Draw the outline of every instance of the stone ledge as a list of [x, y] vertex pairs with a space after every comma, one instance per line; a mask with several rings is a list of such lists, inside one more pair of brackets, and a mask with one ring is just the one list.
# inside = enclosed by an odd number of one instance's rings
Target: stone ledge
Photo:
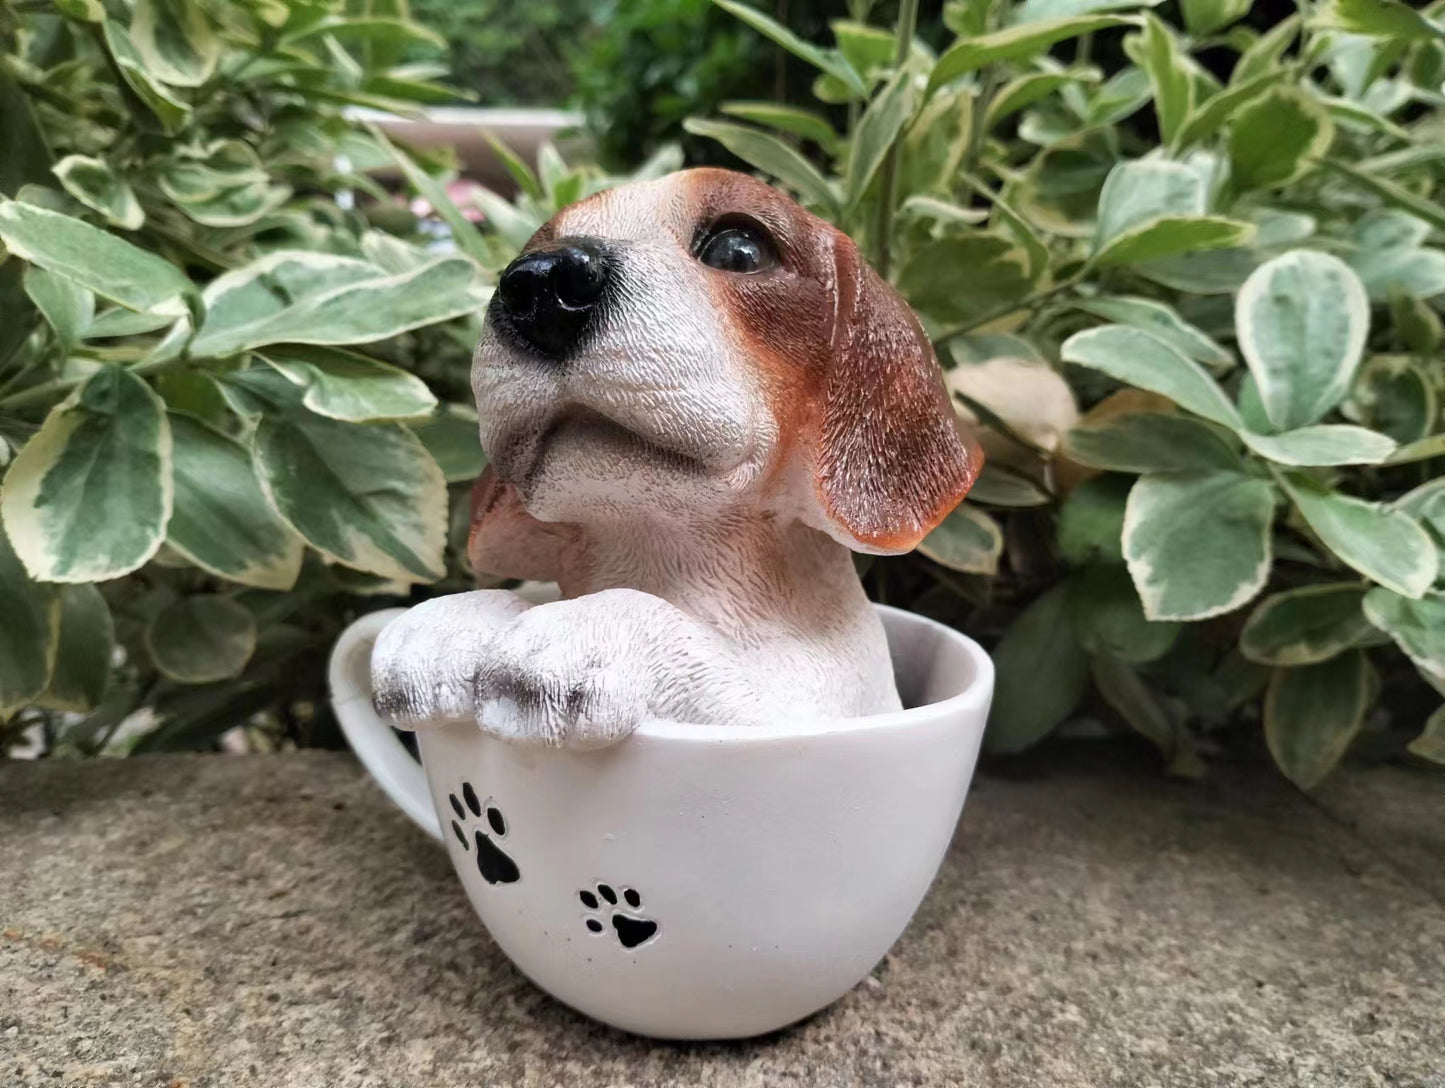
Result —
[[1445, 1085], [1445, 783], [1440, 776], [1393, 769], [1350, 773], [1310, 802], [1263, 774], [1222, 768], [1204, 785], [1170, 783], [1121, 752], [1056, 748], [1046, 762], [978, 780], [940, 879], [905, 936], [866, 982], [833, 1008], [775, 1037], [739, 1044], [673, 1045], [632, 1038], [588, 1022], [535, 990], [498, 953], [455, 884], [445, 855], [393, 809], [346, 755], [319, 753], [256, 757], [154, 757], [121, 763], [0, 765], [0, 1085], [346, 1086], [557, 1085], [944, 1085], [1011, 1086]]

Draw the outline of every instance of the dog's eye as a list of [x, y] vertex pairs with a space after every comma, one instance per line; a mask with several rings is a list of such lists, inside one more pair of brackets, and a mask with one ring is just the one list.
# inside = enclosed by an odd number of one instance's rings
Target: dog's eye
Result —
[[771, 241], [763, 229], [752, 223], [720, 223], [703, 241], [696, 255], [703, 264], [727, 272], [745, 274], [762, 271], [776, 264], [777, 260]]

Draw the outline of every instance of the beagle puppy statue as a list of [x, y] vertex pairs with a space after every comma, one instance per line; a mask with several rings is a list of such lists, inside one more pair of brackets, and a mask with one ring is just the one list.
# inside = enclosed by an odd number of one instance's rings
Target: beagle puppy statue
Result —
[[438, 597], [414, 608], [383, 630], [371, 658], [376, 709], [403, 729], [464, 719], [509, 742], [585, 748], [615, 743], [648, 719], [737, 725], [793, 717], [853, 717], [900, 709], [884, 629], [861, 589], [849, 549], [885, 555], [909, 551], [963, 499], [982, 464], [978, 446], [962, 437], [929, 340], [901, 297], [868, 266], [849, 237], [746, 174], [699, 168], [604, 191], [563, 210], [542, 227], [500, 278], [474, 359], [472, 381], [489, 468], [475, 486], [470, 556], [476, 571], [507, 578], [556, 580], [564, 599], [534, 606], [506, 589]]

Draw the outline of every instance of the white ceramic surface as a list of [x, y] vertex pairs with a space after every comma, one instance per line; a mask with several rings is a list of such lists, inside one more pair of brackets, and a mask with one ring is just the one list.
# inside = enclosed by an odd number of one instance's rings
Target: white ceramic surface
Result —
[[906, 710], [867, 718], [737, 727], [648, 722], [615, 747], [583, 752], [519, 747], [488, 737], [469, 722], [447, 723], [417, 733], [425, 773], [371, 708], [368, 685], [370, 648], [378, 632], [399, 610], [368, 615], [344, 631], [330, 663], [333, 702], [349, 741], [381, 785], [416, 822], [444, 841], [463, 885], [487, 929], [516, 966], [543, 989], [589, 1016], [634, 1033], [680, 1039], [747, 1037], [783, 1027], [835, 1001], [868, 974], [901, 934], [930, 885], [954, 831], [973, 771], [993, 688], [993, 665], [977, 643], [942, 625], [907, 612], [880, 607]]

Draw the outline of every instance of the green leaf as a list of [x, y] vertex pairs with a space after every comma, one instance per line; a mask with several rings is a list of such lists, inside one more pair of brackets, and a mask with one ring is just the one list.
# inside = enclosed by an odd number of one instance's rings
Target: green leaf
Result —
[[1209, 35], [1244, 17], [1251, 9], [1251, 0], [1180, 0], [1186, 29], [1192, 36], [1201, 37]]
[[712, 0], [716, 5], [748, 25], [794, 55], [843, 83], [852, 97], [861, 98], [866, 97], [866, 90], [858, 74], [840, 53], [825, 51], [801, 39], [790, 30], [758, 10], [736, 0]]
[[444, 475], [418, 439], [402, 425], [392, 423], [350, 424], [315, 415], [300, 407], [298, 393], [280, 376], [251, 372], [229, 379], [267, 402], [254, 439], [254, 460], [271, 503], [289, 525], [323, 555], [346, 566], [406, 582], [430, 582], [442, 577], [447, 505]]
[[1255, 608], [1240, 635], [1239, 649], [1246, 658], [1261, 664], [1290, 667], [1314, 664], [1329, 660], [1353, 646], [1369, 633], [1370, 626], [1361, 609], [1366, 587], [1357, 584], [1329, 583], [1280, 592], [1265, 599]]
[[1029, 222], [1007, 201], [997, 194], [989, 192], [988, 197], [993, 206], [993, 220], [1018, 242], [1027, 257], [1026, 265], [1028, 276], [1035, 282], [1045, 275], [1049, 267], [1050, 253], [1045, 243]]
[[1085, 81], [1090, 75], [1083, 70], [1027, 72], [1016, 76], [1002, 86], [990, 100], [985, 114], [984, 125], [986, 131], [991, 131], [1008, 118], [1070, 84]]
[[1324, 165], [1353, 181], [1356, 185], [1373, 193], [1400, 209], [1429, 223], [1438, 230], [1445, 230], [1445, 208], [1416, 194], [1394, 182], [1336, 159], [1326, 159]]
[[167, 134], [176, 134], [190, 113], [190, 105], [178, 98], [157, 79], [149, 69], [145, 60], [127, 31], [112, 19], [106, 19], [103, 25], [104, 41], [124, 80], [135, 94], [155, 115]]
[[1157, 6], [1162, 0], [1025, 0], [1012, 12], [1010, 21], [1015, 25], [1103, 12], [1128, 10]]
[[367, 131], [380, 147], [388, 153], [406, 177], [409, 183], [447, 225], [458, 248], [469, 257], [484, 267], [488, 267], [490, 255], [485, 241], [474, 224], [458, 209], [447, 193], [445, 185], [425, 172], [406, 154], [392, 144], [378, 126], [368, 125]]
[[1097, 561], [1118, 562], [1123, 560], [1122, 539], [1127, 498], [1133, 482], [1132, 478], [1115, 475], [1101, 475], [1086, 480], [1072, 491], [1060, 509], [1056, 540], [1061, 555], [1070, 563], [1078, 566]]
[[260, 180], [227, 189], [210, 197], [184, 201], [176, 200], [177, 207], [189, 218], [202, 225], [221, 228], [248, 226], [276, 210], [291, 196], [291, 190], [283, 186], [269, 186]]
[[64, 277], [128, 309], [179, 316], [187, 312], [183, 298], [194, 291], [191, 282], [179, 268], [164, 259], [78, 219], [27, 204], [6, 200], [0, 203], [0, 238], [14, 255]]
[[1249, 81], [1232, 86], [1211, 97], [1194, 109], [1176, 134], [1174, 145], [1176, 150], [1181, 151], [1207, 138], [1233, 118], [1243, 106], [1263, 93], [1283, 78], [1283, 73], [1277, 69], [1264, 73]]
[[[61, 600], [57, 587], [35, 582], [21, 563], [4, 531], [0, 531], [0, 613], [5, 619], [0, 625], [0, 718], [4, 718], [19, 708], [28, 705], [46, 689], [55, 658], [59, 636]], [[12, 531], [7, 521], [1, 528]]]
[[1414, 599], [1424, 595], [1436, 578], [1438, 567], [1437, 549], [1424, 529], [1407, 514], [1331, 491], [1302, 476], [1285, 477], [1286, 490], [1302, 517], [1325, 545], [1345, 564], [1384, 586]]
[[1127, 571], [1122, 564], [1093, 564], [1081, 571], [1070, 580], [1070, 610], [1080, 644], [1092, 654], [1104, 654], [1130, 663], [1142, 663], [1155, 660], [1168, 651], [1178, 634], [1180, 627], [1177, 623], [1152, 621], [1145, 616], [1140, 599]]
[[91, 584], [78, 584], [62, 587], [58, 642], [54, 665], [46, 691], [37, 701], [39, 705], [51, 709], [83, 712], [92, 710], [102, 701], [110, 675], [114, 640], [113, 623], [107, 604], [98, 590]]
[[[1114, 74], [1089, 98], [1085, 114], [1085, 123], [1090, 126], [1114, 126], [1130, 117], [1152, 99], [1153, 91], [1148, 73], [1141, 68], [1131, 65]], [[1064, 90], [1066, 96], [1075, 90], [1071, 87]], [[1065, 125], [1066, 132], [1073, 127]]]
[[312, 412], [335, 419], [353, 422], [410, 418], [430, 413], [438, 402], [422, 380], [406, 371], [357, 353], [334, 348], [284, 344], [274, 346], [259, 354], [264, 360], [305, 391], [302, 404]]
[[487, 297], [476, 284], [476, 266], [465, 257], [445, 257], [410, 272], [389, 275], [365, 262], [327, 254], [284, 251], [267, 255], [249, 265], [218, 277], [203, 292], [207, 315], [189, 347], [193, 357], [221, 357], [273, 343], [332, 345], [370, 342], [481, 310]]
[[1364, 614], [1372, 625], [1390, 636], [1420, 670], [1439, 681], [1445, 681], [1445, 595], [1433, 593], [1415, 601], [1382, 588], [1374, 588], [1364, 596]]
[[58, 582], [89, 582], [118, 577], [139, 567], [159, 549], [172, 508], [171, 437], [162, 402], [141, 379], [118, 367], [105, 365], [48, 415], [41, 429], [22, 450], [6, 476], [0, 499], [0, 513], [15, 549], [34, 578]]
[[1241, 432], [1244, 442], [1255, 452], [1277, 463], [1295, 466], [1329, 466], [1383, 463], [1396, 450], [1396, 443], [1386, 436], [1365, 428], [1349, 425], [1322, 424], [1304, 427], [1273, 436]]
[[407, 426], [422, 443], [441, 469], [447, 483], [471, 481], [479, 477], [486, 466], [487, 460], [480, 444], [478, 422], [475, 410], [466, 405], [443, 403], [428, 419], [408, 421]]
[[1092, 658], [1091, 673], [1096, 689], [1107, 704], [1114, 709], [1129, 726], [1154, 744], [1169, 763], [1169, 773], [1186, 777], [1199, 777], [1204, 771], [1187, 730], [1174, 722], [1136, 670], [1125, 663], [1107, 655], [1099, 655]]
[[1100, 268], [1139, 264], [1179, 255], [1238, 246], [1250, 240], [1256, 231], [1252, 224], [1220, 217], [1179, 217], [1165, 216], [1126, 230], [1116, 235], [1095, 254], [1091, 263]]
[[1402, 464], [1419, 462], [1445, 455], [1445, 434], [1435, 434], [1400, 447], [1389, 459], [1389, 464]]
[[918, 552], [952, 570], [991, 576], [997, 573], [997, 563], [1003, 547], [1002, 533], [996, 522], [985, 513], [966, 503], [958, 506], [918, 544]]
[[1407, 745], [1407, 749], [1414, 755], [1438, 764], [1445, 764], [1445, 705], [1435, 711], [1427, 720], [1421, 733]]
[[31, 94], [21, 86], [10, 71], [0, 68], [0, 147], [5, 150], [0, 156], [0, 195], [14, 197], [25, 185], [49, 183], [52, 156], [44, 133], [36, 117]]
[[1270, 530], [1274, 511], [1274, 493], [1267, 482], [1235, 472], [1216, 471], [1143, 475], [1130, 491], [1123, 532], [1123, 552], [1148, 617], [1159, 620], [1197, 620], [1232, 611], [1254, 597], [1265, 585], [1271, 566]]
[[504, 141], [498, 138], [490, 132], [484, 131], [483, 135], [492, 153], [503, 166], [522, 192], [532, 199], [538, 201], [545, 199], [539, 180], [533, 171], [521, 157]]
[[716, 140], [735, 155], [796, 191], [804, 202], [837, 212], [837, 200], [829, 183], [817, 169], [796, 150], [773, 135], [758, 129], [730, 123], [690, 118], [683, 122], [684, 129], [693, 134]]
[[878, 68], [891, 67], [894, 59], [895, 47], [894, 35], [887, 30], [848, 20], [831, 20], [829, 24], [837, 43], [838, 51], [854, 70], [865, 77]]
[[720, 108], [724, 114], [789, 133], [811, 140], [826, 149], [835, 148], [841, 139], [827, 119], [820, 114], [790, 106], [764, 101], [735, 101], [723, 103]]
[[228, 580], [265, 589], [286, 590], [294, 584], [304, 555], [301, 541], [277, 515], [263, 493], [246, 446], [183, 414], [171, 414], [170, 421], [173, 439], [174, 513], [168, 525], [166, 541], [170, 547], [201, 568]]
[[214, 70], [221, 51], [221, 44], [209, 25], [202, 6], [187, 0], [136, 0], [129, 36], [149, 75], [160, 82], [175, 87], [198, 87], [209, 79]]
[[1266, 695], [1264, 709], [1265, 741], [1277, 765], [1289, 780], [1304, 791], [1313, 788], [1334, 768], [1359, 731], [1372, 698], [1369, 665], [1363, 653], [1356, 650], [1326, 663], [1275, 670]]
[[918, 248], [899, 273], [898, 287], [911, 304], [937, 320], [947, 322], [966, 322], [994, 311], [999, 307], [1026, 298], [1034, 285], [1028, 274], [1028, 260], [1025, 252], [1009, 240], [992, 233], [977, 232], [966, 235], [933, 240]]
[[117, 175], [104, 160], [72, 153], [60, 161], [53, 168], [54, 174], [66, 191], [86, 206], [102, 214], [113, 225], [129, 230], [139, 229], [145, 221], [145, 214], [130, 185]]
[[71, 347], [84, 337], [94, 317], [95, 299], [89, 291], [70, 280], [35, 265], [26, 265], [23, 276], [24, 289], [27, 295], [55, 331], [65, 349]]
[[1421, 525], [1434, 532], [1445, 547], [1445, 477], [1439, 477], [1416, 488], [1402, 496], [1392, 504], [1392, 508], [1415, 518]]
[[1149, 75], [1162, 142], [1170, 145], [1194, 107], [1195, 91], [1194, 67], [1177, 40], [1164, 23], [1151, 14], [1144, 14], [1142, 33], [1126, 38], [1125, 47], [1130, 56]]
[[1174, 309], [1160, 302], [1136, 296], [1103, 296], [1077, 300], [1073, 303], [1076, 308], [1111, 321], [1141, 329], [1168, 343], [1189, 357], [1216, 370], [1228, 370], [1236, 364], [1232, 354], [1195, 326], [1184, 320]]
[[155, 666], [170, 679], [187, 684], [208, 683], [239, 676], [257, 646], [256, 622], [251, 612], [240, 604], [224, 596], [207, 594], [184, 598], [157, 612], [145, 630], [145, 644]]
[[[521, 249], [542, 224], [541, 216], [522, 209], [487, 189], [480, 187], [473, 191], [471, 198], [473, 204], [480, 209], [490, 230], [513, 250]], [[485, 255], [487, 240], [477, 235], [477, 244]], [[445, 189], [433, 182], [440, 196], [445, 196]]]
[[1119, 325], [1111, 325], [1076, 333], [1061, 345], [1060, 353], [1063, 360], [1099, 370], [1119, 381], [1165, 396], [1187, 410], [1232, 429], [1240, 429], [1242, 424], [1236, 409], [1205, 370], [1166, 342], [1144, 331]]
[[1198, 173], [1181, 164], [1154, 160], [1137, 160], [1118, 164], [1109, 173], [1099, 197], [1095, 250], [1102, 250], [1109, 242], [1133, 228], [1144, 226], [1163, 217], [1180, 218], [1196, 218], [1206, 214], [1207, 196], [1204, 181]]
[[1267, 416], [1276, 428], [1289, 431], [1316, 422], [1345, 396], [1359, 364], [1370, 323], [1369, 303], [1358, 277], [1338, 258], [1311, 250], [1292, 250], [1261, 265], [1245, 283], [1236, 300], [1235, 316], [1240, 348], [1257, 385]]
[[1388, 302], [1393, 294], [1401, 292], [1423, 299], [1445, 293], [1445, 251], [1423, 248], [1390, 247], [1362, 251], [1347, 255], [1347, 262], [1360, 278], [1372, 302]]
[[85, 338], [90, 340], [131, 336], [159, 330], [174, 324], [177, 317], [173, 314], [136, 312], [123, 307], [114, 307], [96, 316], [86, 329]]
[[1312, 25], [1361, 35], [1394, 38], [1415, 41], [1437, 40], [1445, 35], [1422, 14], [1399, 0], [1330, 0], [1312, 20]]
[[[331, 36], [350, 42], [376, 42], [406, 46], [416, 43], [437, 49], [446, 48], [448, 41], [438, 33], [411, 19], [382, 17], [347, 17], [331, 15], [284, 36], [289, 44], [320, 36]], [[406, 7], [396, 9], [404, 12]]]
[[1227, 248], [1174, 256], [1137, 267], [1135, 271], [1149, 279], [1177, 291], [1207, 296], [1236, 293], [1260, 262], [1260, 258], [1254, 250], [1245, 248]]
[[1132, 18], [1110, 15], [1091, 15], [1026, 23], [990, 33], [959, 40], [939, 57], [930, 76], [928, 88], [930, 92], [958, 77], [997, 62], [1024, 60], [1041, 53], [1056, 43], [1110, 27], [1133, 24]]
[[1022, 472], [990, 460], [985, 463], [969, 492], [969, 497], [972, 502], [1009, 508], [1024, 508], [1045, 505], [1050, 501], [1050, 494], [1037, 483]]
[[1090, 467], [1121, 472], [1156, 472], [1225, 470], [1241, 468], [1241, 461], [1236, 448], [1213, 427], [1187, 416], [1170, 413], [1139, 412], [1116, 416], [1075, 426], [1064, 437], [1064, 453], [1073, 461]]
[[899, 218], [913, 218], [932, 221], [943, 224], [977, 225], [987, 219], [990, 213], [982, 208], [964, 207], [938, 198], [920, 194], [914, 194], [906, 199], [899, 207]]
[[1325, 107], [1315, 98], [1293, 86], [1285, 85], [1271, 88], [1236, 111], [1230, 130], [1229, 147], [1232, 185], [1239, 191], [1280, 188], [1294, 181], [1314, 167], [1329, 149], [1334, 137], [1334, 126]]
[[844, 189], [849, 206], [856, 207], [862, 199], [876, 173], [904, 127], [913, 115], [917, 98], [911, 70], [904, 68], [897, 73], [871, 102], [853, 131], [844, 182]]
[[1078, 642], [1068, 615], [1068, 587], [1062, 583], [1047, 591], [1018, 615], [993, 651], [998, 678], [983, 744], [994, 753], [1017, 753], [1040, 741], [1075, 708], [1088, 682], [1088, 656]]

